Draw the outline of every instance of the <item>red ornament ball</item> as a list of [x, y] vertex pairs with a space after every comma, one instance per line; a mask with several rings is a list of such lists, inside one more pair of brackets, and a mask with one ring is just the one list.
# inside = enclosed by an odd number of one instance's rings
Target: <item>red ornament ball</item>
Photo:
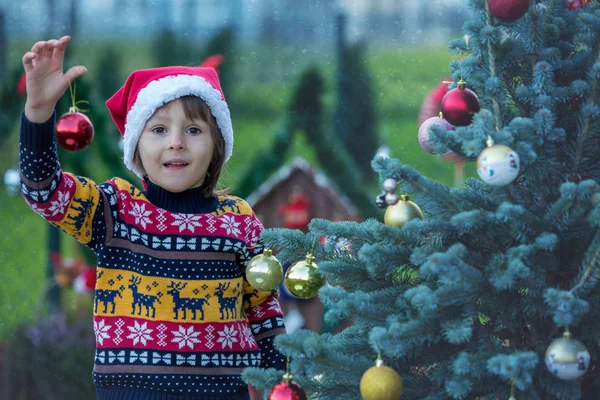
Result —
[[449, 123], [455, 126], [468, 126], [472, 121], [474, 114], [480, 110], [480, 105], [476, 94], [471, 90], [466, 88], [464, 81], [460, 81], [457, 88], [450, 90], [443, 98], [441, 104], [441, 108], [443, 116]]
[[490, 12], [493, 16], [502, 21], [507, 22], [511, 22], [516, 20], [522, 17], [527, 11], [529, 7], [530, 0], [487, 0]]
[[55, 129], [55, 132], [58, 143], [67, 150], [72, 151], [79, 151], [84, 149], [89, 146], [94, 136], [94, 128], [89, 118], [85, 115], [79, 112], [74, 111], [70, 111], [62, 115], [57, 121]]
[[573, 10], [573, 9], [582, 8], [585, 4], [590, 3], [591, 3], [592, 0], [567, 0], [567, 5], [568, 9]]
[[270, 391], [268, 396], [268, 400], [307, 400], [307, 397], [304, 391], [300, 385], [294, 382], [283, 382], [274, 386], [272, 390]]

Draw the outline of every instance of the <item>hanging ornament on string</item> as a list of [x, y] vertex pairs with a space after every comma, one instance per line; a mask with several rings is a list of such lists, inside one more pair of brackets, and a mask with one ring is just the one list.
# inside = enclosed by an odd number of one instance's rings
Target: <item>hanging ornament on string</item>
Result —
[[484, 182], [492, 186], [504, 186], [514, 181], [518, 175], [520, 170], [520, 162], [519, 155], [508, 146], [500, 144], [495, 144], [492, 138], [489, 135], [486, 142], [488, 147], [483, 150], [478, 157], [477, 162], [477, 173]]
[[382, 186], [382, 190], [376, 199], [376, 204], [378, 208], [384, 208], [387, 206], [395, 204], [399, 201], [399, 197], [396, 193], [397, 181], [393, 178], [386, 178], [383, 182]]
[[[427, 152], [431, 154], [435, 154], [433, 147], [429, 140], [431, 126], [439, 126], [447, 131], [454, 131], [455, 127], [443, 118], [443, 114], [440, 112], [438, 116], [432, 117], [423, 122], [420, 127], [418, 133], [418, 139], [419, 143], [423, 149]], [[457, 156], [454, 152], [448, 151], [441, 156], [443, 159], [456, 162], [461, 161], [461, 158]]]
[[523, 16], [528, 10], [530, 4], [530, 0], [487, 0], [490, 13], [495, 17], [500, 20], [506, 22], [511, 22], [517, 20]]
[[382, 183], [383, 190], [381, 195], [380, 195], [384, 203], [383, 207], [379, 207], [382, 208], [387, 205], [391, 205], [396, 204], [399, 200], [399, 196], [395, 193], [397, 184], [396, 180], [392, 178], [388, 178]]
[[563, 380], [570, 380], [577, 379], [584, 375], [589, 367], [591, 356], [584, 344], [577, 340], [572, 338], [572, 335], [567, 328], [562, 337], [554, 340], [548, 347], [545, 354], [545, 360], [548, 370], [555, 376]]
[[249, 262], [246, 268], [246, 278], [252, 287], [258, 290], [266, 291], [270, 291], [276, 288], [281, 283], [283, 276], [283, 269], [278, 259], [272, 255], [272, 249], [266, 248], [263, 253], [253, 257]]
[[568, 9], [572, 10], [580, 8], [582, 8], [584, 5], [592, 2], [592, 0], [566, 0], [567, 6]]
[[384, 365], [379, 353], [378, 354], [376, 365], [368, 369], [361, 378], [360, 383], [360, 393], [364, 400], [400, 400], [403, 390], [403, 381], [399, 374], [393, 369]]
[[382, 185], [383, 189], [386, 193], [394, 193], [396, 189], [397, 185], [397, 183], [396, 179], [392, 178], [388, 178], [384, 180]]
[[289, 357], [287, 357], [286, 368], [286, 372], [283, 376], [283, 381], [272, 388], [268, 395], [268, 400], [307, 400], [307, 397], [302, 387], [297, 383], [292, 380], [293, 376], [289, 373]]
[[94, 128], [89, 118], [81, 112], [90, 110], [82, 110], [76, 106], [82, 103], [89, 103], [85, 100], [75, 101], [76, 86], [70, 84], [69, 88], [71, 96], [72, 104], [68, 112], [60, 116], [56, 123], [55, 132], [58, 143], [67, 150], [72, 151], [79, 151], [87, 148], [93, 139], [94, 135]]
[[466, 87], [466, 82], [461, 79], [457, 84], [457, 88], [455, 88], [446, 93], [441, 102], [441, 111], [445, 119], [451, 124], [455, 126], [466, 126], [471, 123], [475, 113], [479, 112], [480, 106], [477, 95], [471, 90]]
[[400, 196], [400, 200], [396, 204], [389, 206], [384, 215], [384, 223], [389, 226], [401, 228], [409, 221], [416, 218], [423, 220], [423, 215], [421, 210], [417, 204], [411, 201], [408, 195], [405, 194]]
[[305, 260], [294, 263], [286, 272], [285, 277], [285, 284], [290, 293], [298, 298], [307, 299], [316, 296], [323, 283], [323, 279], [320, 273], [318, 266], [314, 261], [314, 257], [311, 253], [307, 253]]

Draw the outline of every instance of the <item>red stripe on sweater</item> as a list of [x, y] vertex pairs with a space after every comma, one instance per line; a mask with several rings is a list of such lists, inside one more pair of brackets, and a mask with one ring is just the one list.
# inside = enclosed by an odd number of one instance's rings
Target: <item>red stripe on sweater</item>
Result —
[[121, 202], [120, 219], [126, 223], [137, 227], [146, 233], [168, 235], [181, 235], [226, 236], [245, 241], [245, 229], [251, 222], [251, 215], [245, 214], [224, 213], [220, 215], [206, 214], [194, 214], [172, 213], [159, 208], [146, 201], [131, 199], [125, 192], [120, 192]]
[[71, 201], [72, 201], [76, 191], [76, 185], [73, 178], [69, 175], [63, 174], [63, 178], [51, 197], [46, 202], [36, 202], [27, 197], [25, 199], [32, 209], [47, 220], [51, 222], [58, 222], [62, 221], [67, 213]]
[[101, 349], [122, 348], [131, 348], [183, 352], [211, 352], [216, 351], [229, 352], [252, 351], [258, 349], [250, 324], [245, 321], [240, 321], [216, 323], [199, 323], [154, 321], [120, 316], [116, 317], [94, 317], [94, 326], [97, 348]]

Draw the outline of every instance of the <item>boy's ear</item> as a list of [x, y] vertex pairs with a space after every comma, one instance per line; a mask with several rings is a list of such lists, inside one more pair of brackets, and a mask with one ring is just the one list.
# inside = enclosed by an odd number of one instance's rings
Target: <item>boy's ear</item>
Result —
[[133, 163], [142, 171], [142, 174], [146, 180], [148, 177], [142, 162], [138, 149], [136, 148], [133, 159]]

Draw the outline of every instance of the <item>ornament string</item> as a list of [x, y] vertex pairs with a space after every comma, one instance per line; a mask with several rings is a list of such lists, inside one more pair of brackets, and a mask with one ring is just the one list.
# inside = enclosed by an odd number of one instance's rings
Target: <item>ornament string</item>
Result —
[[310, 254], [313, 254], [314, 256], [314, 251], [316, 243], [317, 236], [315, 235], [314, 234], [313, 242], [311, 248]]
[[286, 371], [284, 375], [283, 376], [283, 380], [288, 383], [290, 383], [292, 380], [292, 376], [290, 372], [290, 355], [286, 356]]
[[509, 399], [510, 400], [516, 400], [515, 395], [515, 383], [513, 382], [511, 382], [511, 395]]
[[89, 104], [89, 101], [85, 100], [81, 100], [77, 101], [74, 99], [76, 99], [75, 94], [76, 96], [76, 82], [69, 81], [69, 88], [71, 99], [72, 106], [69, 108], [69, 112], [87, 112], [91, 110], [87, 109], [82, 109], [77, 106], [79, 104], [84, 103]]
[[379, 367], [383, 366], [383, 360], [381, 356], [381, 353], [378, 349], [377, 352], [376, 366]]

